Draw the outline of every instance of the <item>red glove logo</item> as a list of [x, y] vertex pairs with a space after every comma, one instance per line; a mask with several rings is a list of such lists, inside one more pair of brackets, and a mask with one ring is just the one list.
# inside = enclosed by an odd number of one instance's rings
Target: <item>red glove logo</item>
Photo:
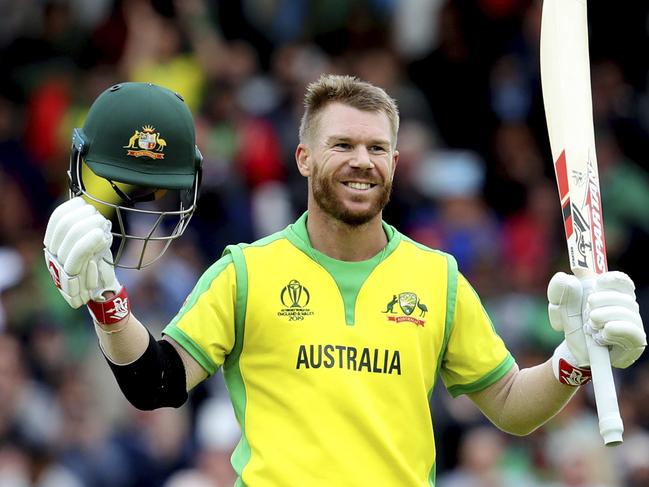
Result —
[[58, 289], [61, 289], [61, 284], [58, 267], [55, 262], [51, 261], [53, 260], [48, 260], [48, 270], [51, 276], [54, 283]]
[[559, 380], [565, 384], [571, 386], [581, 386], [589, 382], [592, 378], [592, 376], [590, 368], [574, 366], [565, 360], [560, 358], [559, 365]]
[[108, 300], [103, 302], [89, 301], [87, 305], [92, 315], [97, 322], [104, 325], [111, 325], [116, 323], [127, 317], [130, 312], [130, 301], [124, 287], [122, 287], [118, 293]]
[[128, 298], [115, 297], [113, 301], [114, 307], [106, 310], [105, 312], [106, 316], [109, 320], [115, 320], [119, 321], [128, 315], [130, 311], [129, 308], [129, 302]]

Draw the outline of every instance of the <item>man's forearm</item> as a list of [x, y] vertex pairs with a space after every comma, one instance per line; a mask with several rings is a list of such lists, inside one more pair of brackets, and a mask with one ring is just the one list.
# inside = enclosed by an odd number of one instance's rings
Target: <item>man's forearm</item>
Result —
[[98, 338], [100, 346], [105, 356], [112, 362], [117, 365], [124, 365], [132, 363], [143, 355], [149, 343], [149, 334], [146, 328], [131, 313], [120, 322], [110, 325], [102, 325], [95, 322], [95, 328]]
[[530, 433], [550, 419], [561, 410], [578, 389], [560, 383], [554, 376], [551, 360], [540, 365], [520, 370], [517, 366], [498, 382], [484, 390], [470, 395], [471, 398], [488, 418], [499, 428], [506, 432], [518, 435], [525, 435]]
[[119, 322], [109, 325], [95, 324], [101, 348], [122, 392], [132, 405], [141, 410], [149, 410], [167, 406], [180, 407], [187, 399], [186, 375], [182, 359], [173, 345], [165, 340], [157, 341], [137, 319], [131, 314]]
[[[150, 343], [150, 335], [145, 326], [131, 313], [121, 322], [111, 325], [102, 325], [95, 322], [95, 328], [101, 349], [108, 360], [118, 366], [131, 364], [142, 357]], [[207, 377], [205, 370], [181, 347], [174, 341], [167, 337], [162, 338], [170, 343], [181, 358], [185, 374], [186, 390], [190, 390]]]

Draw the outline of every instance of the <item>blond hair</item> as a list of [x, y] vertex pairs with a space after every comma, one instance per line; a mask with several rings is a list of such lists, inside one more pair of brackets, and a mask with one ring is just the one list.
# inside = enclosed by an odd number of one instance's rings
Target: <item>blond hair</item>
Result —
[[396, 101], [392, 98], [381, 88], [360, 80], [354, 76], [344, 75], [324, 74], [316, 81], [308, 85], [304, 99], [305, 110], [301, 120], [299, 131], [300, 142], [304, 143], [312, 134], [317, 117], [329, 103], [338, 102], [360, 110], [372, 112], [384, 112], [388, 119], [391, 127], [394, 148], [396, 144], [399, 125], [399, 114]]

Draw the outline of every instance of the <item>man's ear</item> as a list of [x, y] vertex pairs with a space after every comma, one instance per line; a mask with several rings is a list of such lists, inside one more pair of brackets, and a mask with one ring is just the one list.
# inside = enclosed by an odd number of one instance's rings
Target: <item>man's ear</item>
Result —
[[392, 167], [391, 180], [393, 180], [397, 165], [398, 165], [400, 155], [398, 150], [395, 150], [392, 157]]
[[311, 157], [310, 150], [305, 144], [301, 143], [297, 147], [295, 153], [295, 157], [297, 165], [299, 171], [302, 176], [307, 177], [311, 176]]

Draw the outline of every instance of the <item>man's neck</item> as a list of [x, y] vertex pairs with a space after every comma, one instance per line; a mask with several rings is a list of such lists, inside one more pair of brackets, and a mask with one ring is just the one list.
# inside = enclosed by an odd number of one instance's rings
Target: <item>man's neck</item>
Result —
[[388, 240], [383, 227], [380, 213], [368, 223], [357, 226], [351, 226], [333, 218], [317, 208], [309, 208], [307, 223], [307, 230], [312, 247], [322, 253], [334, 259], [345, 261], [361, 261], [370, 259], [380, 252], [387, 244]]

